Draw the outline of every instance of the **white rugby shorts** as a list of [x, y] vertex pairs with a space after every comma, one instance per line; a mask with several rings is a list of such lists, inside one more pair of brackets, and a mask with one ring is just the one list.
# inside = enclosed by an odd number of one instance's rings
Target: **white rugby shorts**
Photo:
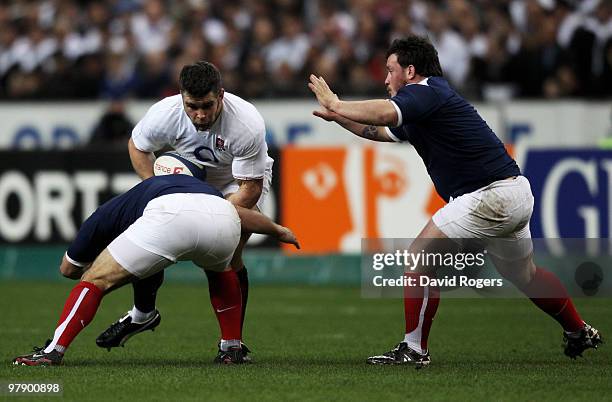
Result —
[[448, 204], [436, 212], [432, 218], [433, 222], [447, 237], [455, 239], [484, 239], [488, 252], [499, 258], [506, 260], [515, 260], [527, 257], [533, 250], [529, 225], [534, 205], [534, 199], [528, 179], [522, 175], [515, 178], [502, 180], [494, 182], [489, 185], [451, 200]]
[[241, 225], [237, 212], [230, 202], [220, 197], [207, 194], [190, 194], [181, 193], [165, 195], [151, 200], [147, 205], [142, 216], [109, 244], [108, 249], [113, 258], [125, 269], [137, 277], [143, 278], [152, 275], [181, 260], [191, 260], [197, 265], [208, 270], [223, 271], [229, 264], [240, 239]]

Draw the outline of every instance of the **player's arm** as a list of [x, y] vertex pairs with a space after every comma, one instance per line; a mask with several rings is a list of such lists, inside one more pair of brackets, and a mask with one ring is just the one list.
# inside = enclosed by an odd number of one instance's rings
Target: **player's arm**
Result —
[[254, 179], [252, 180], [236, 180], [239, 185], [239, 189], [227, 197], [227, 200], [231, 202], [233, 205], [251, 209], [255, 206], [261, 195], [263, 188], [263, 179]]
[[[323, 78], [311, 75], [308, 86], [315, 95], [320, 105], [325, 109], [353, 122], [363, 124], [367, 126], [397, 126], [399, 118], [396, 108], [389, 100], [375, 99], [377, 100], [351, 101], [341, 101], [331, 90]], [[355, 132], [350, 129], [349, 131]]]
[[264, 178], [267, 160], [267, 146], [265, 142], [265, 128], [262, 117], [260, 124], [257, 124], [257, 119], [253, 119], [254, 123], [251, 125], [248, 140], [236, 148], [232, 165], [232, 174], [239, 186], [238, 190], [227, 198], [232, 204], [251, 209], [254, 207], [260, 198], [263, 190], [263, 178]]
[[81, 278], [83, 274], [92, 264], [81, 265], [77, 265], [73, 262], [68, 259], [67, 255], [66, 253], [63, 257], [60, 267], [60, 271], [63, 276], [67, 278], [76, 280]]
[[132, 165], [135, 171], [142, 180], [146, 179], [153, 176], [153, 167], [155, 159], [153, 152], [144, 152], [138, 149], [133, 142], [132, 138], [129, 139], [128, 146], [129, 154]]
[[386, 142], [390, 142], [394, 141], [388, 134], [385, 128], [380, 126], [362, 124], [343, 117], [338, 114], [326, 109], [322, 108], [313, 112], [315, 116], [322, 118], [328, 121], [334, 121], [345, 129], [360, 137], [373, 141]]
[[261, 213], [254, 210], [241, 207], [235, 205], [236, 209], [241, 220], [242, 231], [246, 233], [257, 233], [270, 235], [285, 243], [292, 244], [298, 249], [300, 249], [299, 243], [294, 233], [290, 229], [276, 223]]

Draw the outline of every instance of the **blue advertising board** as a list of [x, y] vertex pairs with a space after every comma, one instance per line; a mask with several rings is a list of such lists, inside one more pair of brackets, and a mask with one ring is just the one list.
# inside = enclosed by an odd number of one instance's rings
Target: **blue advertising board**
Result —
[[612, 150], [546, 149], [546, 150], [529, 150], [523, 168], [523, 173], [530, 181], [535, 199], [535, 204], [531, 224], [532, 237], [561, 238], [609, 238], [612, 218]]

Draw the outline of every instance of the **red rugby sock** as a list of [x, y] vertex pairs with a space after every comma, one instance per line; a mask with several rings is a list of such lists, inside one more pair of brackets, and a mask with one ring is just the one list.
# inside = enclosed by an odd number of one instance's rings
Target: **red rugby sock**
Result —
[[582, 329], [584, 323], [576, 309], [564, 286], [554, 274], [537, 266], [535, 274], [530, 283], [519, 290], [525, 293], [536, 306], [559, 322], [565, 331], [570, 332], [574, 332]]
[[66, 301], [51, 343], [45, 350], [45, 353], [55, 349], [63, 353], [82, 329], [86, 327], [92, 320], [98, 308], [104, 293], [92, 283], [83, 281], [78, 283], [72, 290]]
[[217, 272], [210, 271], [206, 271], [209, 283], [209, 291], [211, 303], [218, 320], [221, 331], [221, 337], [225, 340], [241, 340], [241, 334], [242, 302], [240, 284], [237, 276], [234, 271]]
[[423, 274], [407, 273], [406, 277], [415, 278], [415, 286], [404, 286], [404, 307], [405, 313], [406, 333], [404, 341], [413, 349], [421, 353], [425, 353], [428, 348], [428, 338], [431, 326], [439, 304], [439, 288], [436, 286], [426, 286], [424, 287], [419, 285], [419, 277]]

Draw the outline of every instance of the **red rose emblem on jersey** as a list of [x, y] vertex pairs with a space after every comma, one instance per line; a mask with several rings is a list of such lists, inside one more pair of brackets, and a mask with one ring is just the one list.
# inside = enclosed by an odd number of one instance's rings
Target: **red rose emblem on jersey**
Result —
[[224, 151], [225, 149], [224, 143], [224, 139], [217, 137], [215, 143], [215, 148], [218, 150]]

